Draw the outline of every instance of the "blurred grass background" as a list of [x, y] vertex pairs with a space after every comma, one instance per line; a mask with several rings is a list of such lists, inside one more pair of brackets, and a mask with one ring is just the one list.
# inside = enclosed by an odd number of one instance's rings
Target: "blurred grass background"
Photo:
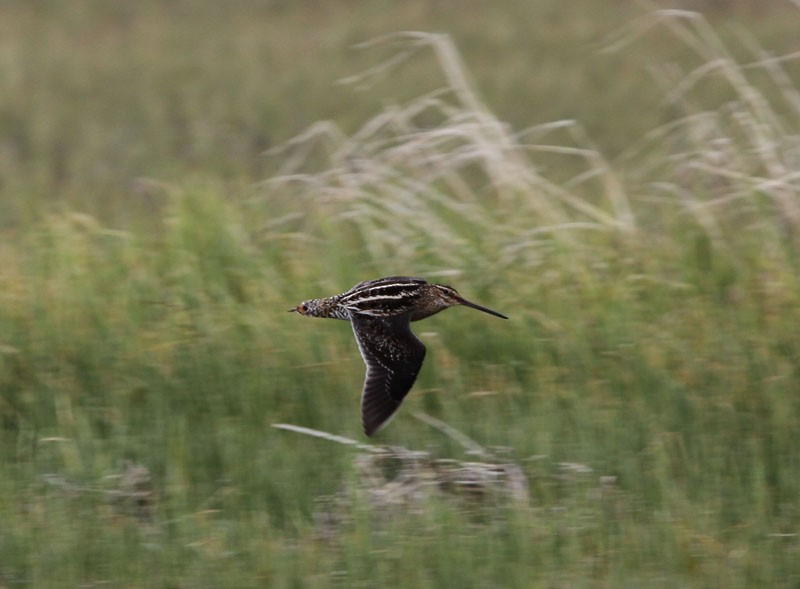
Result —
[[[484, 2], [144, 2], [123, 4], [87, 0], [73, 3], [7, 1], [0, 4], [0, 526], [0, 586], [253, 587], [797, 587], [800, 582], [800, 454], [795, 441], [800, 412], [798, 269], [800, 106], [796, 3], [716, 1], [667, 4], [525, 1]], [[430, 353], [414, 392], [377, 442], [425, 451], [438, 458], [470, 459], [457, 442], [412, 415], [430, 414], [520, 465], [529, 483], [530, 505], [473, 506], [431, 497], [387, 515], [365, 498], [351, 448], [269, 427], [283, 421], [361, 440], [357, 401], [364, 371], [348, 326], [340, 322], [308, 321], [284, 312], [302, 299], [339, 293], [358, 281], [391, 274], [420, 275], [455, 286], [466, 297], [508, 314], [506, 323], [458, 308], [416, 326]], [[322, 533], [319, 522], [330, 497], [345, 497], [332, 533]]]

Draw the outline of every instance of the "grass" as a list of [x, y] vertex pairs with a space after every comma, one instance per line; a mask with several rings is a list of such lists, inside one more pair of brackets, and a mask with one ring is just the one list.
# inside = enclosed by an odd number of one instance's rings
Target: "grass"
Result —
[[[779, 59], [794, 43], [798, 10], [790, 4], [761, 12], [735, 1], [699, 14], [622, 5], [619, 13], [510, 1], [505, 12], [465, 2], [456, 17], [426, 3], [371, 4], [359, 19], [329, 7], [241, 3], [233, 11], [146, 2], [125, 10], [89, 1], [69, 6], [8, 2], [0, 10], [3, 89], [0, 230], [0, 586], [259, 587], [395, 586], [406, 587], [793, 587], [798, 585], [798, 386], [797, 157], [799, 110], [796, 56]], [[356, 402], [364, 371], [347, 324], [305, 320], [283, 312], [302, 299], [341, 291], [359, 280], [386, 274], [419, 274], [454, 285], [466, 296], [510, 315], [507, 323], [457, 308], [417, 326], [430, 354], [413, 393], [377, 442], [464, 464], [479, 460], [426, 413], [492, 452], [488, 460], [520, 465], [531, 501], [466, 501], [447, 492], [400, 493], [404, 485], [364, 477], [361, 449], [270, 427], [285, 422], [362, 441]], [[548, 23], [533, 33], [516, 25], [524, 16]], [[346, 47], [376, 38], [358, 52]]]

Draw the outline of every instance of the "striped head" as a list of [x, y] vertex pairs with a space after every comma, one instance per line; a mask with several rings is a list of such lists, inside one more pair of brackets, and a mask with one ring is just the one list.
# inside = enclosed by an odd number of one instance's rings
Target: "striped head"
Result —
[[419, 297], [419, 301], [411, 316], [411, 321], [417, 321], [428, 317], [453, 306], [462, 304], [462, 298], [455, 289], [449, 286], [437, 284], [425, 284], [420, 290]]
[[435, 284], [431, 284], [425, 295], [425, 304], [421, 305], [412, 317], [412, 321], [423, 319], [450, 307], [460, 305], [475, 309], [507, 320], [507, 316], [465, 299], [453, 288], [447, 285]]

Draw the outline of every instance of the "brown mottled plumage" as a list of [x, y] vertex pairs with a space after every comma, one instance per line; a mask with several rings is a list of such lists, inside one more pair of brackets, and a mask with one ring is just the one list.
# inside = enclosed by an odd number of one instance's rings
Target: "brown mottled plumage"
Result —
[[421, 278], [403, 277], [389, 277], [359, 283], [346, 292], [330, 297], [305, 301], [290, 311], [307, 316], [350, 320], [367, 371], [361, 399], [362, 421], [365, 434], [371, 436], [387, 424], [397, 410], [414, 383], [424, 360], [426, 352], [425, 346], [411, 331], [409, 322], [424, 319], [452, 306], [464, 305], [507, 320], [505, 315], [463, 299], [452, 287], [429, 283]]

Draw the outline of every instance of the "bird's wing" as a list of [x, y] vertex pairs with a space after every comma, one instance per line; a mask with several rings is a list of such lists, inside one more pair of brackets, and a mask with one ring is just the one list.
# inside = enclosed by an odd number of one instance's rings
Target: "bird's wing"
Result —
[[362, 422], [365, 434], [371, 436], [385, 426], [397, 410], [414, 383], [425, 358], [426, 350], [424, 345], [412, 332], [409, 325], [409, 314], [393, 317], [378, 317], [353, 313], [351, 318], [351, 322], [361, 355], [366, 365], [366, 375], [361, 400]]

